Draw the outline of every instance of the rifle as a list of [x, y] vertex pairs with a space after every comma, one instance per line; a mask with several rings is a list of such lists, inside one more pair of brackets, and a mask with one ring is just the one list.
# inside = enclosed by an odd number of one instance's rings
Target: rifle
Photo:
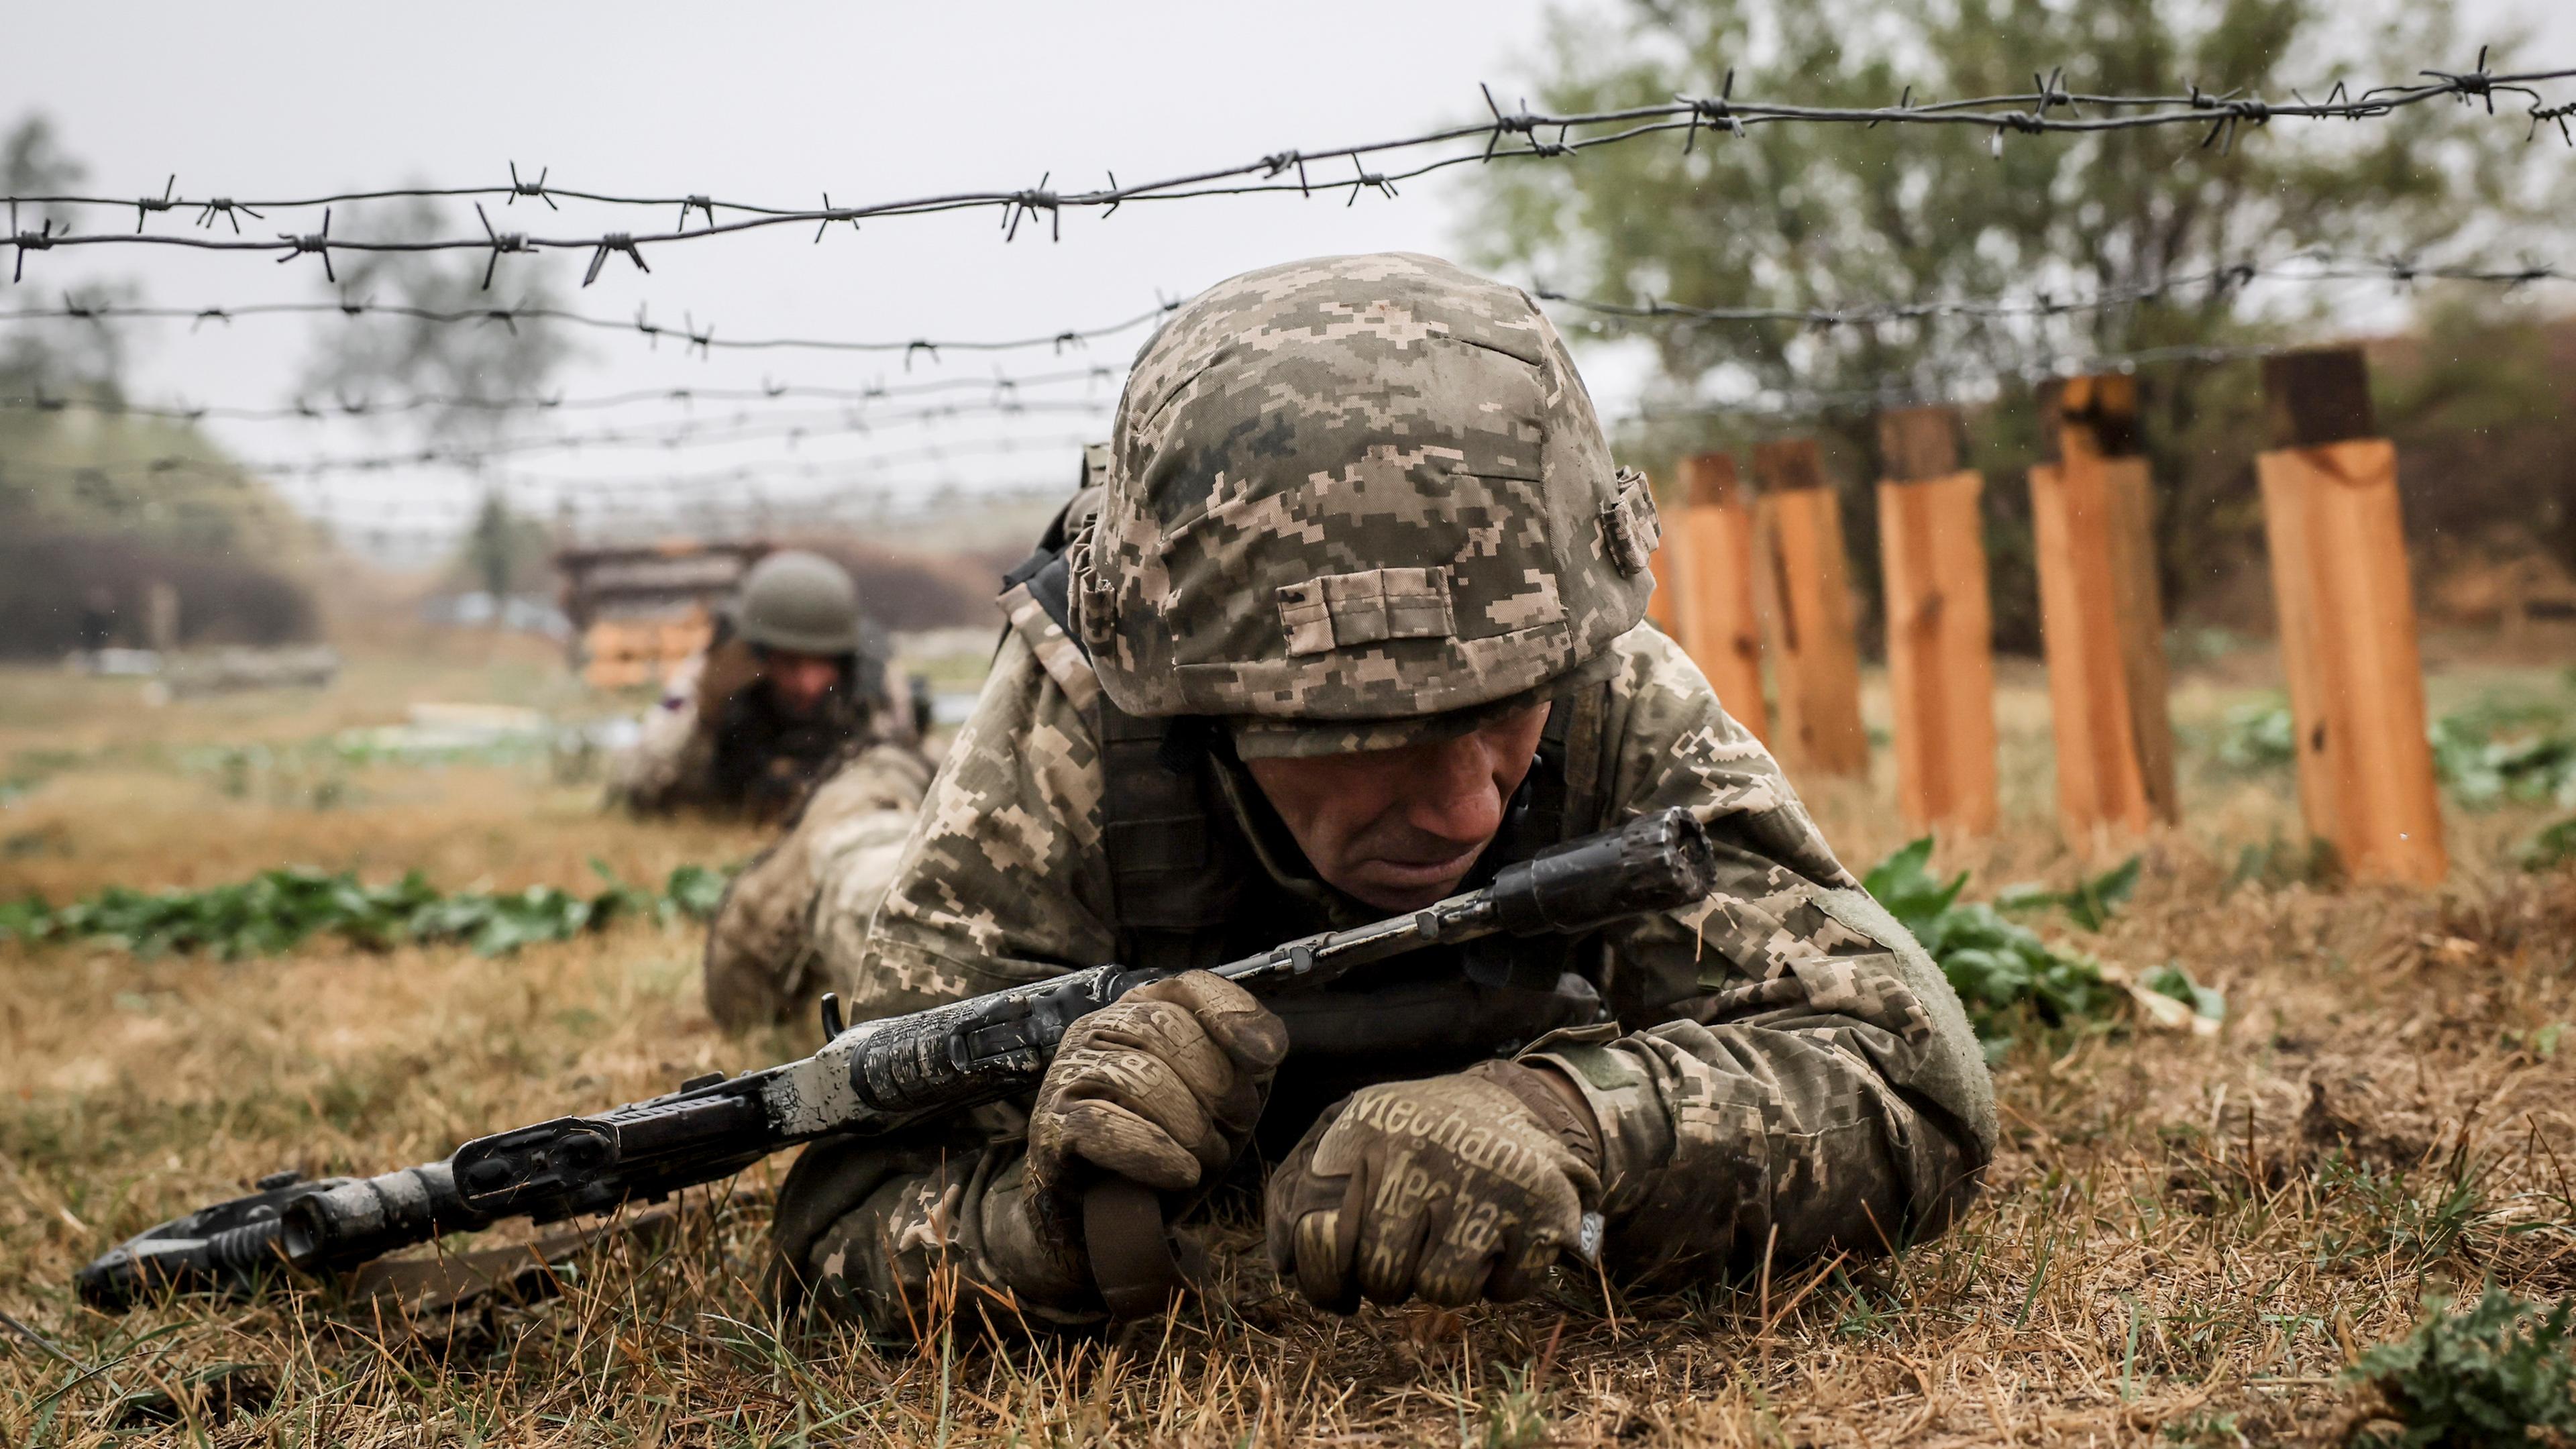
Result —
[[[91, 1306], [118, 1312], [155, 1293], [203, 1291], [243, 1297], [281, 1268], [315, 1276], [345, 1272], [395, 1250], [522, 1216], [539, 1225], [665, 1198], [674, 1191], [727, 1178], [774, 1152], [830, 1134], [884, 1135], [981, 1104], [1033, 1092], [1070, 1024], [1164, 973], [1102, 965], [897, 1017], [844, 1025], [835, 996], [822, 998], [826, 1045], [811, 1057], [727, 1078], [720, 1072], [684, 1082], [675, 1092], [590, 1115], [564, 1117], [471, 1140], [442, 1161], [367, 1178], [304, 1179], [292, 1172], [260, 1179], [253, 1194], [215, 1204], [129, 1238], [76, 1273], [78, 1294]], [[1673, 910], [1706, 898], [1715, 877], [1715, 848], [1690, 811], [1675, 806], [1504, 867], [1490, 885], [1375, 924], [1305, 937], [1212, 969], [1259, 995], [1325, 984], [1356, 968], [1422, 948], [1494, 935], [1575, 935], [1636, 915]], [[1175, 1278], [1157, 1196], [1133, 1182], [1107, 1178], [1085, 1195], [1085, 1235], [1104, 1294], [1121, 1317], [1159, 1307]]]

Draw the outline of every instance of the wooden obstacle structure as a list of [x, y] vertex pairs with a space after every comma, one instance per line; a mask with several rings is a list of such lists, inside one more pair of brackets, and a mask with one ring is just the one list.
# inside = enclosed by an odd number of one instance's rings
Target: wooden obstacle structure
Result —
[[1770, 740], [1768, 712], [1761, 673], [1761, 633], [1756, 603], [1754, 514], [1730, 456], [1702, 453], [1680, 463], [1681, 503], [1666, 533], [1665, 549], [1674, 555], [1670, 630], [1710, 682], [1727, 713], [1759, 739]]
[[1779, 717], [1772, 745], [1792, 771], [1857, 777], [1868, 770], [1868, 744], [1860, 710], [1860, 687], [1853, 601], [1838, 499], [1826, 480], [1814, 439], [1795, 439], [1757, 445], [1752, 465], [1760, 491], [1756, 504], [1756, 575], [1767, 648], [1776, 670]]
[[2270, 448], [2257, 457], [2284, 667], [2291, 695], [2301, 810], [2310, 835], [2333, 846], [2341, 867], [2356, 878], [2435, 884], [2447, 870], [2399, 504], [2395, 448], [2376, 434], [2364, 359], [2357, 348], [2276, 354], [2263, 362]]
[[591, 687], [608, 691], [657, 685], [676, 665], [707, 646], [713, 635], [715, 615], [753, 563], [771, 549], [762, 541], [708, 543], [684, 540], [655, 545], [563, 549], [553, 559], [563, 579], [561, 603], [574, 629], [572, 663]]
[[2043, 421], [2055, 440], [2056, 462], [2033, 467], [2030, 478], [2044, 639], [2049, 671], [2061, 830], [2070, 842], [2095, 843], [2115, 834], [2135, 835], [2179, 818], [2153, 524], [2152, 480], [2138, 441], [2134, 380], [2123, 376], [2075, 377], [2043, 389]]
[[[2279, 353], [2263, 363], [2271, 447], [2257, 458], [2283, 659], [2297, 733], [2298, 787], [2306, 826], [2355, 878], [2433, 884], [2447, 871], [2392, 445], [2377, 434], [2358, 348]], [[2178, 821], [2179, 797], [2154, 526], [2154, 494], [2132, 377], [2104, 374], [2053, 381], [2041, 390], [2043, 427], [2055, 455], [2028, 476], [2051, 707], [2060, 827], [2069, 844], [2089, 853]], [[1728, 712], [1770, 743], [1793, 777], [1867, 773], [1852, 590], [1839, 504], [1812, 439], [1780, 439], [1754, 447], [1750, 499], [1726, 454], [1686, 457], [1657, 569], [1656, 617], [1707, 675]], [[1991, 611], [1979, 473], [1961, 465], [1961, 421], [1954, 409], [1892, 410], [1878, 420], [1884, 475], [1877, 487], [1898, 804], [1909, 826], [1970, 834], [1991, 832], [1998, 814]], [[1760, 665], [1769, 655], [1776, 712], [1767, 708]]]
[[1994, 830], [1998, 809], [1991, 610], [1981, 511], [1982, 477], [1959, 467], [1959, 418], [1950, 407], [1922, 407], [1887, 413], [1880, 418], [1881, 450], [1888, 476], [1878, 486], [1888, 665], [1894, 720], [1899, 808], [1910, 826], [1984, 834]]

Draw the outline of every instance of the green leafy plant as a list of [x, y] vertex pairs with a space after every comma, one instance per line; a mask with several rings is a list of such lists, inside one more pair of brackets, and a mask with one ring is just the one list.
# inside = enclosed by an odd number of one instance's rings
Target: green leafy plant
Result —
[[2395, 1433], [2371, 1432], [2356, 1436], [2355, 1444], [2401, 1449], [2423, 1446], [2519, 1446], [2548, 1441], [2530, 1432], [2538, 1428], [2562, 1435], [2576, 1430], [2576, 1346], [2570, 1330], [2576, 1299], [2563, 1300], [2544, 1314], [2538, 1306], [2490, 1287], [2467, 1313], [2452, 1316], [2447, 1300], [2430, 1300], [2428, 1318], [2406, 1339], [2369, 1349], [2348, 1371], [2349, 1377], [2372, 1386], [2386, 1403], [2383, 1418], [2399, 1426]]
[[0, 939], [107, 941], [140, 955], [210, 952], [226, 960], [287, 952], [316, 934], [333, 933], [367, 949], [385, 949], [401, 943], [462, 943], [485, 955], [505, 954], [535, 943], [567, 940], [623, 916], [650, 916], [663, 923], [712, 917], [727, 874], [698, 865], [675, 868], [659, 892], [623, 883], [601, 862], [593, 862], [605, 885], [590, 895], [544, 885], [503, 893], [473, 891], [442, 895], [417, 870], [389, 883], [368, 886], [351, 873], [331, 874], [296, 866], [265, 871], [247, 881], [204, 889], [149, 892], [113, 886], [58, 909], [33, 896], [0, 905]]
[[2010, 912], [2062, 907], [2074, 924], [2087, 931], [2100, 931], [2117, 909], [2133, 894], [2141, 871], [2141, 857], [2133, 855], [2111, 869], [2081, 881], [2071, 889], [2061, 892], [2026, 883], [2007, 887], [1997, 895], [1996, 908]]
[[2576, 815], [2541, 829], [2521, 852], [2520, 859], [2526, 870], [2543, 870], [2576, 861]]
[[2287, 702], [2271, 701], [2236, 705], [2226, 712], [2216, 737], [2214, 753], [2221, 764], [2232, 770], [2247, 772], [2280, 768], [2294, 762], [2296, 751], [2295, 724]]
[[1921, 941], [1958, 992], [1990, 1056], [1999, 1056], [2010, 1044], [2016, 1023], [2031, 1017], [2053, 1026], [2104, 1017], [2118, 1005], [2122, 994], [2090, 956], [2059, 951], [1985, 903], [1959, 901], [1969, 877], [1966, 871], [1944, 882], [1927, 869], [1935, 841], [1926, 836], [1898, 850], [1867, 873], [1863, 886]]
[[2145, 990], [2169, 997], [2191, 1007], [2196, 1015], [2212, 1021], [2223, 1021], [2226, 1013], [2224, 996], [2215, 989], [2197, 984], [2187, 970], [2170, 962], [2144, 976], [2139, 984]]
[[2507, 801], [2576, 804], [2576, 736], [2559, 710], [2546, 706], [2520, 706], [2486, 701], [2437, 720], [2429, 732], [2437, 774], [2454, 796], [2466, 804], [2477, 805]]
[[679, 866], [670, 873], [657, 907], [668, 920], [672, 911], [696, 920], [712, 919], [732, 878], [728, 871], [693, 864]]
[[[2485, 805], [2507, 801], [2576, 803], [2576, 735], [2562, 710], [2546, 704], [2517, 704], [2488, 699], [2437, 719], [2427, 731], [2435, 769], [2441, 784], [2464, 805]], [[2289, 705], [2276, 701], [2237, 706], [2228, 712], [2215, 740], [2214, 752], [2221, 765], [2240, 772], [2276, 769], [2294, 762], [2296, 751], [2295, 729]]]

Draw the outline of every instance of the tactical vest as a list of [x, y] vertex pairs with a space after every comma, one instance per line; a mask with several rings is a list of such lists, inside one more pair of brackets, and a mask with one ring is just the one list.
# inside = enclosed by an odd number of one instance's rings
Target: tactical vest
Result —
[[[1301, 856], [1233, 755], [1230, 732], [1221, 718], [1138, 718], [1099, 693], [1090, 715], [1101, 753], [1102, 829], [1119, 961], [1169, 970], [1214, 965], [1341, 922], [1326, 918], [1327, 886], [1302, 891], [1283, 883], [1263, 859], [1303, 863]], [[1326, 1103], [1368, 1082], [1435, 1074], [1516, 1050], [1549, 1030], [1602, 1020], [1595, 938], [1496, 938], [1419, 952], [1313, 993], [1271, 1000], [1291, 1031], [1291, 1056], [1276, 1082], [1263, 1136], [1277, 1123], [1292, 1135]], [[1505, 823], [1461, 889], [1482, 885], [1504, 866], [1603, 826], [1599, 782], [1608, 689], [1607, 682], [1574, 690], [1553, 702], [1533, 766], [1506, 811]], [[1057, 630], [1089, 659], [1071, 616], [1066, 517], [1061, 514], [1030, 558], [1004, 576], [1005, 595], [1023, 588]]]

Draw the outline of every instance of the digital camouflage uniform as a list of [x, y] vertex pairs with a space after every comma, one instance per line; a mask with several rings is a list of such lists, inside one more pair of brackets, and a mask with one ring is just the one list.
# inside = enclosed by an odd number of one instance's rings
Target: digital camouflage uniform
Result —
[[932, 773], [929, 759], [910, 741], [884, 741], [857, 748], [815, 788], [781, 837], [747, 865], [730, 885], [709, 931], [703, 958], [704, 993], [709, 1013], [732, 1031], [773, 1023], [808, 1012], [826, 991], [853, 992], [846, 964], [856, 958], [843, 940], [872, 916], [890, 881]]
[[756, 820], [784, 819], [824, 775], [840, 764], [854, 743], [910, 738], [911, 709], [900, 682], [882, 678], [882, 664], [861, 658], [856, 669], [869, 677], [838, 687], [810, 717], [791, 718], [773, 704], [763, 688], [757, 652], [745, 639], [729, 638], [686, 660], [674, 671], [654, 709], [644, 718], [640, 738], [616, 763], [610, 793], [615, 802], [644, 815], [686, 809], [745, 814]]
[[[888, 678], [881, 651], [870, 646], [855, 587], [842, 566], [809, 551], [769, 553], [747, 573], [712, 645], [677, 671], [637, 746], [621, 763], [614, 795], [639, 812], [694, 807], [782, 822], [782, 836], [736, 876], [710, 925], [703, 961], [706, 1005], [719, 1022], [736, 1030], [800, 1013], [834, 983], [814, 940], [817, 919], [828, 911], [871, 910], [890, 875], [895, 844], [907, 834], [930, 773], [908, 687]], [[811, 710], [791, 715], [762, 680], [768, 651], [837, 661], [837, 681]]]
[[[1315, 879], [1240, 759], [1379, 748], [1549, 701], [1543, 824], [1524, 831], [1521, 800], [1467, 885], [1547, 844], [1680, 804], [1705, 821], [1719, 850], [1718, 889], [1700, 906], [1494, 960], [1475, 947], [1426, 950], [1304, 998], [1273, 998], [1291, 1039], [1262, 1123], [1258, 1154], [1272, 1159], [1328, 1101], [1362, 1083], [1425, 1077], [1497, 1056], [1555, 1063], [1576, 1083], [1601, 1125], [1605, 1266], [1629, 1282], [1665, 1282], [1840, 1248], [1869, 1252], [1942, 1228], [1971, 1197], [1995, 1138], [1991, 1085], [1954, 993], [1907, 933], [1854, 885], [1761, 745], [1727, 717], [1698, 669], [1662, 634], [1641, 625], [1652, 504], [1635, 475], [1615, 474], [1563, 345], [1527, 298], [1423, 257], [1334, 258], [1247, 274], [1185, 307], [1145, 351], [1121, 401], [1114, 468], [1135, 486], [1079, 503], [1057, 600], [1040, 572], [1004, 595], [1011, 626], [976, 709], [933, 784], [850, 983], [854, 1017], [899, 1013], [1101, 962], [1209, 966], [1305, 933], [1378, 915]], [[1005, 1105], [907, 1141], [816, 1144], [783, 1192], [775, 1236], [787, 1274], [883, 1335], [906, 1336], [943, 1266], [1032, 1324], [1089, 1322], [1102, 1312], [1081, 1271], [1026, 1226], [1016, 1107]], [[1173, 721], [1224, 714], [1225, 731], [1164, 734], [1160, 760], [1194, 737], [1229, 896], [1193, 933], [1142, 929], [1153, 908], [1127, 892], [1112, 809], [1130, 764], [1106, 765], [1141, 714]], [[1249, 377], [1259, 396], [1209, 399], [1207, 377]], [[1228, 373], [1209, 360], [1277, 352], [1268, 367]], [[1275, 431], [1222, 421], [1277, 410]], [[1181, 859], [1170, 879], [1186, 895], [1194, 867]]]

